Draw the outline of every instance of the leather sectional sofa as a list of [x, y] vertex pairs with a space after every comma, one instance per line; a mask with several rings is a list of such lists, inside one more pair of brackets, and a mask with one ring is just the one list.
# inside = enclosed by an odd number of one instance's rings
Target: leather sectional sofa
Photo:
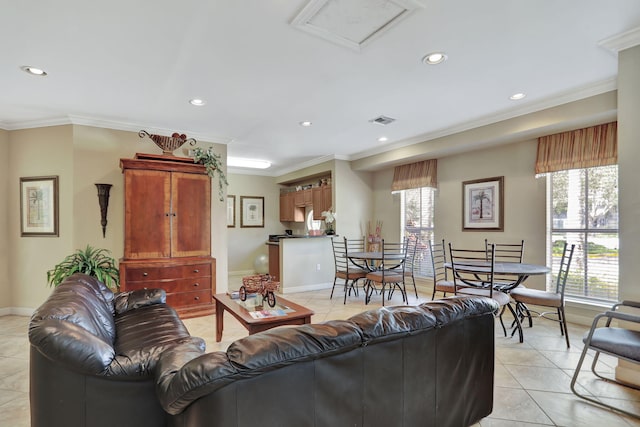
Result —
[[204, 342], [198, 338], [191, 338], [188, 331], [174, 310], [165, 304], [166, 296], [163, 290], [145, 290], [121, 293], [116, 295], [97, 279], [83, 274], [75, 274], [58, 286], [40, 308], [32, 315], [29, 328], [30, 350], [30, 398], [32, 427], [159, 427], [166, 426], [167, 415], [160, 406], [155, 391], [154, 372], [161, 353], [172, 346], [188, 342], [194, 347], [204, 351]]
[[386, 427], [415, 426], [468, 426], [491, 414], [493, 403], [494, 360], [494, 315], [499, 308], [494, 301], [480, 297], [453, 297], [412, 307], [404, 306], [379, 308], [356, 315], [348, 320], [273, 329], [235, 341], [226, 351], [203, 354], [192, 342], [177, 346], [163, 353], [156, 370], [159, 400], [166, 411], [173, 415], [169, 425], [178, 427], [233, 426], [249, 427], [258, 426], [313, 427], [358, 426]]
[[494, 316], [498, 309], [496, 302], [480, 297], [452, 297], [415, 306], [385, 307], [367, 311], [345, 320], [274, 329], [234, 341], [225, 352], [204, 353], [204, 342], [191, 336], [173, 309], [165, 304], [165, 291], [153, 290], [114, 294], [100, 282], [86, 275], [74, 275], [54, 290], [51, 296], [32, 316], [29, 331], [31, 345], [30, 376], [31, 419], [33, 427], [128, 427], [281, 426], [285, 427], [328, 426], [469, 426], [491, 413], [493, 402], [494, 344]]

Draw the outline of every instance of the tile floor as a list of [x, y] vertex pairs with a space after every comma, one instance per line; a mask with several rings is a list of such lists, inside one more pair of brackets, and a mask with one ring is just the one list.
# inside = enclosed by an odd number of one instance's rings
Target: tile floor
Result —
[[[496, 327], [496, 349], [495, 400], [493, 413], [474, 427], [539, 426], [640, 426], [640, 421], [594, 406], [578, 398], [571, 393], [569, 383], [581, 351], [581, 337], [585, 331], [585, 326], [569, 325], [572, 348], [567, 350], [556, 323], [538, 319], [533, 329], [525, 328], [525, 342], [521, 345], [516, 339], [503, 337], [498, 323]], [[0, 321], [0, 427], [16, 427], [29, 426], [27, 317], [13, 316], [1, 316]], [[318, 322], [333, 319], [344, 319], [372, 307], [364, 305], [362, 296], [348, 298], [346, 306], [342, 302], [342, 291], [336, 290], [333, 300], [328, 300], [329, 290], [286, 295], [288, 299], [311, 308], [316, 312], [311, 321]], [[209, 350], [225, 350], [232, 341], [246, 335], [246, 331], [228, 312], [225, 316], [223, 342], [215, 343], [215, 320], [213, 316], [185, 320], [191, 334], [205, 338]], [[621, 390], [609, 384], [603, 384], [589, 373], [584, 372], [580, 385], [589, 393], [609, 402], [640, 412], [640, 392], [629, 389]], [[430, 299], [430, 293], [421, 295], [418, 301], [410, 296], [410, 303], [423, 302]], [[605, 361], [611, 370], [615, 363], [614, 359], [605, 357]], [[392, 303], [401, 303], [399, 295], [395, 295]], [[380, 303], [374, 296], [374, 303]]]

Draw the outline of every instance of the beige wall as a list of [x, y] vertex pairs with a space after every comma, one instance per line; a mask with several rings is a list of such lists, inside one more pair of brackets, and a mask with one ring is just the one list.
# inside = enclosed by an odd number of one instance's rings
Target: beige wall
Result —
[[8, 217], [9, 209], [9, 167], [10, 153], [9, 132], [0, 129], [0, 151], [6, 155], [0, 157], [0, 314], [5, 314], [3, 308], [10, 307], [11, 297], [11, 290], [9, 276], [9, 247], [10, 249]]
[[[229, 183], [228, 194], [236, 196], [236, 227], [228, 229], [228, 248], [229, 272], [242, 272], [253, 271], [255, 258], [260, 255], [268, 255], [268, 249], [265, 243], [268, 239], [268, 234], [283, 234], [286, 227], [279, 221], [279, 188], [273, 177], [254, 175], [231, 174], [228, 178]], [[241, 196], [257, 196], [264, 197], [265, 219], [265, 228], [241, 228]]]
[[[74, 158], [72, 138], [72, 126], [59, 126], [13, 131], [9, 135], [10, 150], [9, 183], [14, 183], [9, 188], [9, 239], [10, 245], [9, 270], [9, 278], [12, 288], [11, 306], [19, 313], [28, 314], [32, 308], [37, 307], [51, 292], [46, 283], [46, 271], [52, 268], [65, 255], [73, 250], [73, 229], [75, 221], [73, 215], [74, 169]], [[20, 237], [20, 210], [19, 177], [59, 176], [59, 237]]]
[[618, 141], [620, 229], [620, 299], [628, 299], [640, 301], [640, 285], [637, 280], [640, 275], [640, 264], [637, 257], [640, 252], [640, 193], [638, 189], [640, 156], [640, 122], [638, 118], [640, 110], [640, 81], [638, 77], [640, 73], [640, 46], [619, 52], [619, 67], [618, 80], [619, 92]]
[[[442, 158], [438, 160], [438, 189], [436, 199], [435, 224], [437, 239], [443, 239], [454, 246], [480, 248], [484, 247], [484, 238], [499, 243], [518, 242], [525, 238], [525, 261], [536, 264], [546, 264], [545, 254], [546, 248], [546, 178], [535, 179], [534, 174], [537, 140], [530, 140], [522, 142]], [[504, 175], [504, 231], [462, 231], [462, 181], [487, 178]], [[532, 278], [527, 281], [527, 286], [544, 289], [544, 278]]]
[[[62, 126], [12, 131], [8, 133], [10, 149], [8, 182], [16, 184], [9, 187], [9, 204], [17, 208], [7, 208], [9, 219], [9, 279], [12, 291], [9, 305], [14, 312], [27, 314], [49, 295], [50, 289], [46, 284], [46, 272], [76, 249], [89, 245], [109, 249], [116, 260], [122, 257], [124, 245], [124, 210], [123, 179], [119, 164], [120, 158], [132, 158], [136, 152], [160, 154], [160, 150], [149, 139], [140, 139], [136, 132], [129, 132], [83, 126]], [[60, 237], [20, 237], [19, 198], [19, 177], [59, 175], [59, 199]], [[217, 287], [226, 290], [227, 278], [227, 267], [225, 203], [218, 200], [217, 184], [214, 180], [212, 195], [212, 254], [217, 260]], [[107, 233], [103, 239], [100, 223], [100, 214], [95, 183], [113, 183], [109, 203]], [[216, 151], [226, 158], [226, 145], [213, 144]], [[200, 146], [206, 147], [212, 144], [199, 141]]]
[[347, 238], [357, 238], [365, 235], [367, 224], [373, 211], [372, 177], [372, 173], [368, 172], [361, 172], [353, 171], [350, 166], [350, 162], [339, 160], [335, 162], [332, 190], [334, 209], [337, 214], [336, 219], [336, 233]]

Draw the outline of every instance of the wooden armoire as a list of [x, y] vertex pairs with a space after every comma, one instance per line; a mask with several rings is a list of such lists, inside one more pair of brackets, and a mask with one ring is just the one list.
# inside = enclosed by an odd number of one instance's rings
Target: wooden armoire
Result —
[[211, 181], [202, 165], [194, 164], [193, 159], [164, 155], [143, 154], [137, 153], [134, 159], [120, 159], [120, 165], [124, 175], [125, 213], [124, 227], [125, 231], [124, 256], [120, 261], [120, 279], [122, 291], [149, 288], [164, 288], [167, 294], [167, 303], [176, 309], [182, 318], [211, 314], [215, 311], [211, 296], [215, 291], [215, 259], [211, 257]]

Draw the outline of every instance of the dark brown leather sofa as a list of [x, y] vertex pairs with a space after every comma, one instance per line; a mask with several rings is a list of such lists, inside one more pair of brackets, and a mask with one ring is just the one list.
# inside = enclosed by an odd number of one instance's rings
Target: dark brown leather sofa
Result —
[[274, 329], [241, 339], [231, 344], [227, 351], [202, 354], [195, 343], [186, 343], [163, 352], [156, 370], [158, 396], [164, 409], [173, 416], [169, 425], [179, 427], [230, 426], [329, 427], [351, 426], [392, 427], [409, 426], [469, 426], [491, 413], [493, 404], [494, 364], [494, 315], [499, 308], [494, 301], [480, 297], [453, 297], [412, 307], [406, 306], [380, 308], [359, 314], [348, 320]]
[[168, 348], [188, 342], [193, 349], [204, 351], [204, 342], [198, 338], [191, 338], [188, 331], [173, 309], [165, 304], [166, 296], [163, 290], [146, 290], [113, 294], [104, 284], [87, 275], [75, 274], [62, 283], [33, 315], [29, 325], [30, 353], [30, 398], [32, 427], [161, 427], [166, 425], [168, 416], [160, 406], [155, 393], [154, 373], [160, 354]]

